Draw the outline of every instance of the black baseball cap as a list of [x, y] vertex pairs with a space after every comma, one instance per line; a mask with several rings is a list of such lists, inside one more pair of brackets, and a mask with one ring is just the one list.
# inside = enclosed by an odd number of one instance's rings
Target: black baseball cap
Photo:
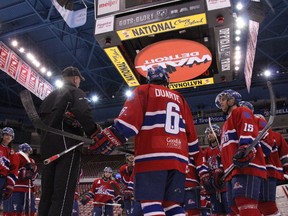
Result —
[[81, 74], [78, 68], [71, 66], [67, 67], [62, 71], [62, 76], [64, 77], [79, 76], [82, 81], [85, 81], [85, 79]]

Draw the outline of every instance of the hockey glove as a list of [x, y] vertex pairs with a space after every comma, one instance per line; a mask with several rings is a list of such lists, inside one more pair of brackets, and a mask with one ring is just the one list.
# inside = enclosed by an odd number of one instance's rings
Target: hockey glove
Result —
[[86, 205], [90, 200], [90, 197], [88, 195], [84, 195], [81, 199], [80, 201], [82, 205]]
[[29, 163], [28, 162], [25, 166], [19, 169], [19, 173], [18, 176], [20, 180], [28, 179], [32, 180], [35, 176], [36, 172], [35, 174], [34, 169], [35, 168], [33, 164]]
[[21, 167], [18, 171], [18, 176], [19, 180], [24, 180], [26, 177], [26, 169], [22, 167], [22, 169]]
[[114, 126], [110, 126], [110, 127], [104, 129], [102, 132], [95, 135], [92, 135], [91, 138], [95, 140], [95, 144], [91, 145], [90, 146], [88, 149], [97, 153], [108, 155], [115, 149], [115, 147], [119, 146], [125, 143], [126, 142], [126, 138], [120, 134]]
[[32, 170], [28, 170], [24, 168], [20, 168], [22, 169], [19, 169], [19, 175], [18, 173], [19, 179], [19, 180], [30, 179], [28, 180], [33, 180], [35, 175], [35, 172]]
[[255, 158], [256, 150], [254, 147], [245, 157], [245, 152], [248, 146], [249, 145], [241, 145], [237, 150], [234, 156], [233, 157], [233, 163], [235, 166], [240, 168], [247, 167], [251, 161]]
[[204, 174], [200, 177], [200, 181], [203, 186], [208, 194], [214, 193], [215, 191], [214, 187], [213, 187], [210, 174], [208, 172]]
[[12, 178], [7, 177], [6, 180], [6, 185], [2, 192], [2, 199], [5, 200], [11, 197], [11, 196], [13, 192], [14, 186], [14, 182], [10, 179]]
[[221, 179], [224, 174], [224, 170], [221, 168], [215, 168], [217, 169], [213, 170], [213, 174], [212, 183], [213, 187], [217, 190], [222, 190], [224, 186], [224, 182]]

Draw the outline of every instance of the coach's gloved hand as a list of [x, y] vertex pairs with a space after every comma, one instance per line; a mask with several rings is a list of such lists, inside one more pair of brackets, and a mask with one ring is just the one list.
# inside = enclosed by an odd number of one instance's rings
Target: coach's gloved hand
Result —
[[234, 156], [233, 157], [233, 164], [237, 167], [242, 168], [248, 166], [251, 161], [255, 158], [256, 150], [254, 147], [245, 157], [245, 152], [248, 147], [248, 145], [241, 145], [237, 150]]
[[83, 205], [85, 205], [90, 201], [90, 197], [89, 196], [85, 194], [86, 195], [82, 195], [84, 196], [80, 199], [80, 203]]
[[13, 192], [14, 187], [14, 183], [11, 178], [7, 177], [6, 180], [6, 185], [4, 189], [2, 191], [2, 199], [5, 200], [11, 197], [11, 196]]
[[206, 172], [208, 173], [204, 173], [200, 178], [200, 181], [207, 193], [210, 194], [215, 192], [215, 190], [212, 184], [211, 177], [210, 173]]
[[90, 137], [95, 140], [95, 144], [89, 146], [88, 150], [94, 151], [97, 153], [99, 153], [107, 155], [111, 153], [115, 148], [116, 147], [121, 145], [125, 143], [126, 142], [126, 138], [119, 133], [117, 129], [113, 126], [111, 126], [109, 127], [104, 129], [102, 132], [95, 135], [94, 134]]
[[221, 180], [222, 176], [224, 175], [224, 171], [223, 168], [219, 168], [221, 167], [217, 168], [214, 171], [213, 169], [213, 174], [212, 183], [213, 187], [217, 190], [222, 190], [224, 186], [224, 181]]

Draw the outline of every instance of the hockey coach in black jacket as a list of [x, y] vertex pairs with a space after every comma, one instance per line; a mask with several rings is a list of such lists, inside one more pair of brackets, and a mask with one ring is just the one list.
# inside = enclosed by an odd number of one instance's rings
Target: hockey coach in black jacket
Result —
[[[55, 90], [45, 98], [40, 107], [39, 114], [44, 123], [51, 127], [78, 135], [83, 136], [84, 132], [89, 136], [101, 129], [94, 121], [92, 115], [85, 93], [79, 88], [81, 81], [85, 80], [77, 68], [71, 66], [64, 69], [62, 73], [64, 83], [63, 87]], [[39, 216], [69, 216], [72, 212], [74, 194], [80, 169], [81, 157], [81, 147], [78, 147], [49, 164], [43, 166], [41, 182], [41, 196], [38, 213]], [[68, 138], [48, 132], [41, 131], [41, 158], [44, 160], [69, 148], [79, 143], [79, 141]]]

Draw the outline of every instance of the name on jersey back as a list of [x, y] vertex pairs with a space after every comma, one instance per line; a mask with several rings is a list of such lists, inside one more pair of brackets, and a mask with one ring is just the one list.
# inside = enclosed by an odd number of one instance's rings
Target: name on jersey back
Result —
[[155, 89], [155, 96], [158, 97], [164, 97], [175, 100], [175, 102], [176, 100], [179, 104], [180, 102], [179, 98], [180, 99], [179, 95], [176, 94], [167, 90], [159, 89]]

